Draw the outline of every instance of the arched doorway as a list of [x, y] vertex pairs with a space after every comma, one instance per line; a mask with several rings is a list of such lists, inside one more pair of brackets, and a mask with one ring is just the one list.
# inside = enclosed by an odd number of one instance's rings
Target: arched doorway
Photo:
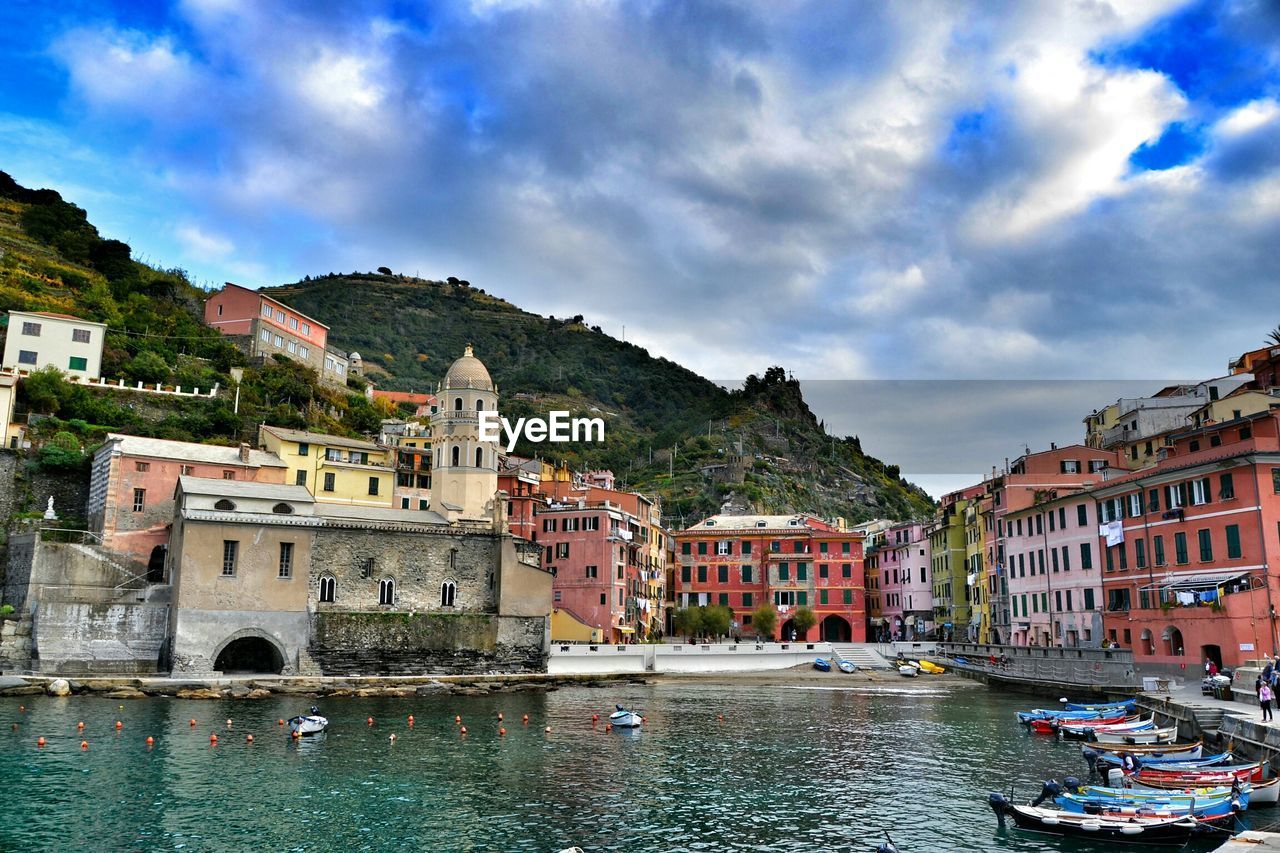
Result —
[[1221, 646], [1210, 644], [1201, 646], [1201, 658], [1205, 661], [1212, 661], [1219, 670], [1223, 667], [1222, 659]]
[[821, 622], [821, 636], [823, 641], [837, 643], [850, 643], [852, 639], [852, 633], [850, 624], [840, 616], [834, 615], [829, 615]]
[[793, 639], [793, 634], [795, 634], [794, 639], [798, 640], [801, 639], [795, 628], [794, 620], [788, 618], [782, 625], [779, 637], [780, 641], [785, 642], [791, 642]]
[[153, 548], [148, 562], [147, 575], [147, 583], [164, 583], [164, 574], [167, 552], [167, 545], [158, 545]]
[[283, 668], [283, 660], [280, 652], [274, 644], [265, 638], [256, 636], [248, 636], [232, 640], [218, 654], [215, 660], [214, 669], [225, 674], [239, 673], [280, 674]]
[[1167, 642], [1168, 654], [1172, 656], [1183, 656], [1184, 652], [1183, 639], [1180, 631], [1177, 627], [1169, 626], [1163, 633], [1163, 639]]

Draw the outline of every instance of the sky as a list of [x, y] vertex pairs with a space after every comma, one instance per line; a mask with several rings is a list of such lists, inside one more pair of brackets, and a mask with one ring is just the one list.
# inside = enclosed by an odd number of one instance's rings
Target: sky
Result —
[[[1222, 374], [1228, 358], [1259, 345], [1280, 319], [1280, 4], [1269, 0], [1078, 2], [725, 2], [476, 0], [470, 2], [207, 0], [137, 2], [11, 0], [0, 6], [0, 167], [28, 186], [52, 186], [86, 209], [105, 234], [128, 241], [142, 260], [187, 269], [198, 282], [272, 285], [332, 271], [391, 269], [437, 279], [455, 275], [539, 314], [576, 315], [712, 378], [736, 379], [779, 363], [804, 380], [1162, 380]], [[818, 413], [842, 424], [860, 403], [840, 397]], [[1078, 438], [1080, 411], [1067, 430]]]

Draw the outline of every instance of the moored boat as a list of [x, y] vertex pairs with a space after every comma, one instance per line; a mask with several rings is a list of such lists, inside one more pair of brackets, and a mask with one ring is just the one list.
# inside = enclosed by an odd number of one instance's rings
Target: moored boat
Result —
[[[1082, 737], [1095, 730], [1118, 730], [1128, 722], [1139, 722], [1120, 715], [1086, 721], [1072, 720], [1064, 720], [1056, 718], [1047, 718], [1030, 721], [1032, 728], [1042, 731], [1056, 731], [1070, 729], [1073, 735], [1077, 735]], [[1128, 726], [1129, 730], [1135, 726]]]
[[918, 666], [910, 664], [903, 664], [898, 667], [899, 674], [905, 677], [917, 677], [920, 671]]
[[641, 726], [643, 719], [639, 713], [632, 711], [626, 710], [620, 705], [615, 705], [616, 711], [609, 716], [609, 723], [616, 728], [637, 728]]
[[300, 736], [311, 736], [322, 733], [327, 729], [328, 721], [324, 716], [320, 715], [318, 707], [312, 706], [309, 714], [296, 716], [288, 720], [288, 725], [291, 733]]
[[1136, 712], [1136, 700], [1131, 699], [1106, 703], [1097, 703], [1091, 704], [1063, 702], [1064, 709], [1068, 711], [1097, 711], [1122, 710], [1127, 714]]
[[1143, 731], [1156, 728], [1154, 717], [1144, 719], [1136, 718], [1128, 718], [1115, 723], [1106, 721], [1078, 723], [1064, 722], [1057, 726], [1058, 732], [1064, 739], [1087, 739], [1097, 732], [1110, 732]]
[[825, 658], [816, 658], [813, 663], [813, 668], [821, 672], [830, 672], [831, 668], [831, 661]]
[[1189, 816], [1167, 817], [1136, 817], [1114, 818], [1098, 815], [1076, 814], [1056, 809], [1011, 804], [1001, 793], [990, 793], [989, 804], [995, 813], [1000, 827], [1006, 827], [1006, 818], [1012, 818], [1016, 826], [1024, 830], [1123, 843], [1152, 844], [1185, 844], [1197, 833], [1203, 831], [1200, 822]]
[[944, 667], [933, 663], [927, 660], [921, 660], [917, 662], [920, 669], [924, 672], [930, 674], [943, 674], [945, 671]]
[[857, 668], [855, 664], [852, 661], [841, 659], [837, 662], [837, 666], [843, 673], [850, 674], [855, 672]]
[[[1139, 755], [1140, 765], [1172, 769], [1186, 770], [1211, 767], [1218, 765], [1231, 764], [1234, 755], [1228, 752], [1195, 758], [1183, 754], [1167, 755]], [[1093, 749], [1095, 761], [1108, 767], [1120, 767], [1123, 762], [1122, 756], [1112, 752], [1101, 752]]]
[[1187, 743], [1113, 745], [1096, 743], [1082, 746], [1082, 752], [1088, 761], [1089, 752], [1117, 754], [1121, 752], [1135, 754], [1145, 759], [1149, 756], [1160, 757], [1183, 756], [1187, 758], [1199, 758], [1203, 753], [1203, 745], [1201, 740]]
[[1154, 728], [1140, 731], [1120, 732], [1113, 732], [1101, 731], [1093, 733], [1093, 738], [1098, 744], [1131, 745], [1145, 745], [1170, 744], [1177, 740], [1177, 730], [1176, 726], [1160, 728]]
[[1088, 814], [1105, 814], [1111, 816], [1166, 816], [1191, 815], [1204, 820], [1221, 820], [1246, 809], [1249, 804], [1250, 790], [1247, 784], [1188, 792], [1172, 791], [1150, 791], [1101, 786], [1078, 786], [1075, 779], [1068, 779], [1065, 788], [1052, 779], [1045, 783], [1040, 796], [1031, 805], [1037, 805], [1049, 798], [1066, 811]]

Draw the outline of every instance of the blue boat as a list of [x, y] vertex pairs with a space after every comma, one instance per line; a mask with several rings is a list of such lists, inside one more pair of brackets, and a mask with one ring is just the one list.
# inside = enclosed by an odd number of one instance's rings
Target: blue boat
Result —
[[1115, 702], [1091, 704], [1064, 702], [1064, 711], [1124, 711], [1127, 715], [1136, 712], [1136, 699], [1129, 699]]
[[829, 660], [824, 658], [816, 658], [813, 664], [813, 668], [821, 672], [831, 672], [831, 664]]
[[1248, 785], [1237, 791], [1224, 787], [1203, 790], [1192, 793], [1165, 791], [1148, 791], [1098, 786], [1075, 787], [1068, 784], [1067, 789], [1051, 780], [1045, 783], [1041, 798], [1051, 796], [1056, 804], [1065, 811], [1078, 814], [1091, 814], [1115, 817], [1173, 817], [1190, 815], [1202, 820], [1214, 820], [1228, 817], [1247, 808], [1249, 799]]
[[[1229, 751], [1199, 758], [1189, 758], [1185, 755], [1163, 756], [1156, 756], [1148, 757], [1140, 754], [1134, 756], [1142, 766], [1156, 766], [1162, 769], [1193, 769], [1201, 767], [1212, 767], [1231, 763], [1234, 757]], [[1097, 763], [1115, 767], [1119, 767], [1123, 760], [1118, 754], [1107, 752], [1098, 752], [1094, 757]]]
[[855, 672], [857, 668], [855, 664], [851, 661], [842, 659], [837, 662], [838, 667], [843, 673], [850, 674]]
[[1034, 720], [1053, 720], [1079, 722], [1083, 721], [1105, 719], [1114, 716], [1114, 712], [1109, 714], [1097, 711], [1064, 711], [1056, 709], [1034, 709], [1030, 711], [1022, 711], [1015, 713], [1019, 721], [1025, 725]]

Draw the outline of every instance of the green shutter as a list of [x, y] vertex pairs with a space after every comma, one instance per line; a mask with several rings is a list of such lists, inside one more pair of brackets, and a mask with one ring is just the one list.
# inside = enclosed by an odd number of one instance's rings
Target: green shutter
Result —
[[823, 605], [828, 605], [828, 590], [823, 589], [819, 591], [819, 603]]
[[797, 594], [797, 602], [799, 606], [807, 606], [807, 591], [799, 591]]
[[1239, 559], [1242, 555], [1239, 525], [1228, 525], [1226, 528], [1227, 550], [1227, 556], [1231, 559]]
[[844, 603], [848, 605], [853, 603], [853, 591], [849, 589], [844, 589], [843, 594]]

